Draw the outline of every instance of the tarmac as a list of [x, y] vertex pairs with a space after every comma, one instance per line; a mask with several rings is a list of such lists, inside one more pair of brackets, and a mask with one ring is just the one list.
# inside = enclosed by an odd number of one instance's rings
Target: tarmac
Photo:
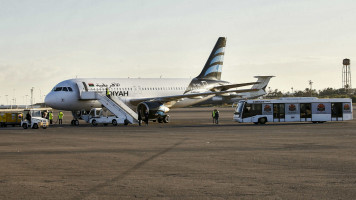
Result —
[[24, 129], [17, 127], [0, 128], [0, 199], [356, 199], [356, 120], [340, 122], [329, 122], [321, 124], [303, 123], [269, 123], [265, 125], [241, 124], [232, 121], [233, 108], [220, 108], [220, 125], [212, 124], [211, 114], [212, 108], [184, 108], [170, 111], [171, 122], [167, 124], [151, 123], [147, 126], [132, 125], [115, 127], [111, 125], [94, 127], [81, 121], [79, 127], [70, 126], [71, 114], [65, 111], [64, 125], [54, 125], [46, 129]]

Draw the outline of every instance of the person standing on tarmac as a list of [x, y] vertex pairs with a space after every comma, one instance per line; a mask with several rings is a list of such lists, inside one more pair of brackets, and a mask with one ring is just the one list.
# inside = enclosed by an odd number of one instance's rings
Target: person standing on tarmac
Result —
[[213, 110], [212, 114], [213, 124], [215, 124], [215, 111], [217, 110]]
[[141, 111], [139, 111], [138, 114], [138, 120], [139, 126], [141, 126], [142, 120]]
[[27, 119], [30, 125], [31, 123], [31, 116], [29, 111], [26, 115], [26, 121]]
[[147, 110], [146, 109], [144, 116], [145, 114], [145, 120], [146, 126], [148, 126], [149, 116], [149, 114]]
[[215, 123], [218, 124], [219, 124], [219, 111], [215, 109]]
[[60, 111], [58, 115], [59, 124], [62, 124], [62, 120], [64, 115], [62, 111]]
[[51, 126], [53, 122], [53, 113], [51, 112], [49, 112], [49, 119]]

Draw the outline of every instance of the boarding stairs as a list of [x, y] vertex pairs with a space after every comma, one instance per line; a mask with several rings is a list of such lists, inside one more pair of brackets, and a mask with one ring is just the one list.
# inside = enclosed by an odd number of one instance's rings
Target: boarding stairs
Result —
[[96, 92], [82, 92], [81, 98], [84, 99], [93, 99], [97, 100], [105, 107], [111, 112], [118, 117], [128, 121], [129, 123], [134, 124], [138, 123], [138, 115], [119, 98], [114, 96], [108, 97], [104, 94]]

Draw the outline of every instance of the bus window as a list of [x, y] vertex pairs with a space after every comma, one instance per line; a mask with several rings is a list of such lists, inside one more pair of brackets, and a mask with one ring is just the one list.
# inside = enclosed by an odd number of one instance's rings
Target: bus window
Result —
[[242, 113], [244, 105], [245, 102], [239, 102], [237, 105], [236, 109], [234, 114], [238, 115], [238, 117], [242, 117], [239, 115]]
[[261, 115], [262, 113], [262, 104], [248, 104], [246, 103], [243, 110], [243, 116], [241, 117], [245, 118], [250, 117], [257, 115]]

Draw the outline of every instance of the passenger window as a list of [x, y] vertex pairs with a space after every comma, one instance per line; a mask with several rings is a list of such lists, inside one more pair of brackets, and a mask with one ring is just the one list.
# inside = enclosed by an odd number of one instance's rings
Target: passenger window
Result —
[[63, 91], [68, 91], [67, 87], [63, 87]]
[[62, 91], [62, 87], [58, 87], [53, 90], [55, 91]]
[[71, 87], [68, 87], [68, 90], [72, 92], [73, 91]]

